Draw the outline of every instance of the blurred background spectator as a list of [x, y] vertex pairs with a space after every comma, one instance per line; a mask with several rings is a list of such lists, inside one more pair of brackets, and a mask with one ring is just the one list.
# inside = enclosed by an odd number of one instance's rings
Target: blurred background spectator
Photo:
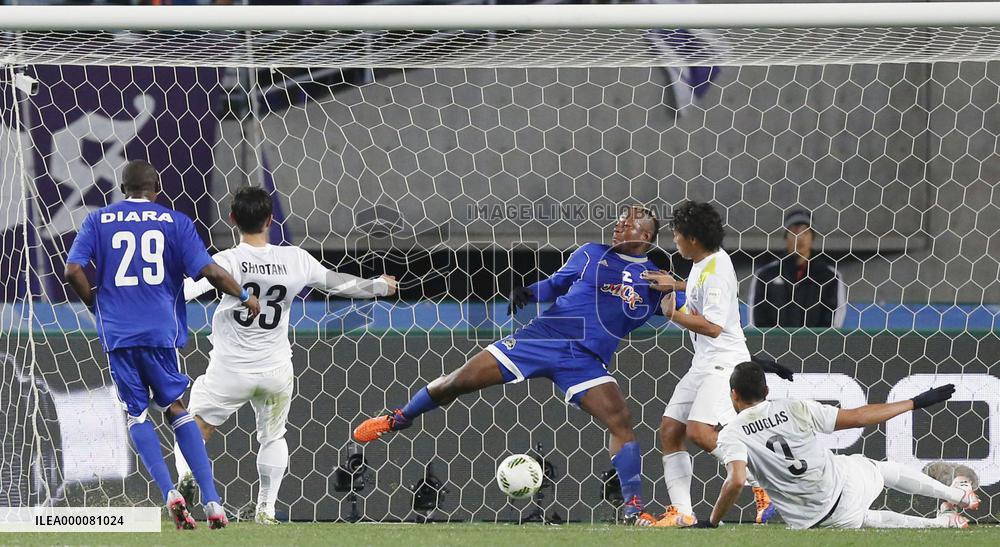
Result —
[[798, 208], [786, 214], [784, 221], [786, 255], [766, 264], [755, 271], [748, 299], [750, 325], [758, 328], [777, 327], [791, 328], [806, 327], [821, 328], [842, 326], [846, 308], [846, 289], [832, 262], [824, 256], [815, 254], [813, 248], [815, 234], [811, 225], [811, 212]]

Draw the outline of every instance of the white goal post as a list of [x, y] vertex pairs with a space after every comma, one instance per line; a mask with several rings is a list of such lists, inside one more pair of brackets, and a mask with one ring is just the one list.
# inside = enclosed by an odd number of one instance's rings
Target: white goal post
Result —
[[[907, 398], [945, 377], [958, 385], [955, 402], [870, 431], [851, 430], [822, 438], [828, 448], [917, 466], [942, 461], [977, 471], [985, 503], [972, 517], [994, 523], [1000, 507], [1000, 191], [1000, 2], [658, 4], [632, 5], [238, 6], [0, 6], [0, 506], [147, 504], [156, 497], [131, 448], [90, 312], [68, 292], [61, 278], [65, 255], [85, 215], [121, 197], [117, 185], [126, 159], [147, 158], [163, 171], [163, 202], [191, 216], [213, 252], [234, 245], [228, 196], [242, 185], [261, 184], [277, 203], [271, 242], [299, 244], [331, 268], [366, 276], [388, 273], [400, 277], [400, 300], [352, 303], [309, 292], [290, 311], [297, 383], [287, 430], [292, 463], [279, 496], [279, 513], [300, 520], [517, 520], [536, 515], [588, 522], [615, 518], [616, 504], [599, 477], [610, 466], [603, 432], [543, 380], [490, 389], [427, 415], [405, 435], [358, 450], [347, 437], [360, 418], [404, 403], [410, 394], [531, 318], [537, 308], [509, 320], [505, 313], [509, 289], [552, 273], [579, 244], [608, 240], [608, 226], [623, 203], [644, 202], [664, 215], [685, 198], [712, 202], [723, 214], [751, 353], [767, 353], [800, 373], [793, 384], [773, 379], [772, 393], [856, 405]], [[691, 361], [690, 344], [679, 329], [660, 323], [632, 334], [609, 367], [629, 399], [644, 454], [644, 490], [656, 507], [668, 503], [655, 433], [664, 405]], [[762, 282], [763, 269], [787, 254], [783, 218], [801, 208], [811, 213], [818, 267], [829, 275], [820, 302], [783, 304], [800, 324], [767, 325], [756, 307], [787, 278]], [[256, 496], [254, 417], [245, 407], [209, 444], [223, 498], [235, 512]], [[538, 499], [509, 503], [494, 486], [494, 466], [510, 453], [537, 453], [553, 470]], [[208, 363], [212, 300], [187, 305], [193, 336], [181, 353], [188, 374], [201, 375]], [[705, 515], [722, 482], [714, 458], [695, 457], [695, 510]], [[412, 489], [430, 471], [449, 490], [432, 509], [415, 509]], [[894, 509], [931, 514], [934, 502], [893, 494], [878, 502]], [[662, 260], [681, 276], [688, 271], [664, 231]], [[728, 520], [752, 519], [752, 501], [745, 496]]]

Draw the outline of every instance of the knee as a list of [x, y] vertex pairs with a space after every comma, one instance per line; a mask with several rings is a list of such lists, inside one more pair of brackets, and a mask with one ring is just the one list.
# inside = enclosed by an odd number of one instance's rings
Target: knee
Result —
[[170, 417], [175, 417], [187, 412], [185, 407], [182, 402], [179, 400], [172, 403], [165, 409], [165, 413]]

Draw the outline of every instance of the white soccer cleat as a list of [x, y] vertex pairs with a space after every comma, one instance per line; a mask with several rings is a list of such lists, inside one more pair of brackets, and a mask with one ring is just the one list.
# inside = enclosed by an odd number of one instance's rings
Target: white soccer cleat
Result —
[[257, 524], [268, 526], [272, 525], [276, 525], [280, 523], [275, 517], [274, 513], [274, 509], [267, 504], [260, 504], [257, 508], [254, 520]]
[[955, 512], [959, 509], [975, 510], [979, 507], [981, 500], [974, 490], [974, 484], [971, 479], [963, 475], [957, 475], [952, 481], [951, 486], [963, 490], [965, 494], [962, 500], [958, 503], [942, 502], [939, 509], [939, 515], [951, 512]]
[[939, 515], [937, 519], [948, 528], [968, 528], [969, 523], [969, 519], [955, 512], [947, 512]]
[[205, 506], [205, 510], [208, 520], [209, 528], [214, 530], [225, 528], [229, 523], [223, 507], [218, 502], [210, 502]]
[[189, 512], [187, 506], [185, 498], [176, 490], [171, 490], [168, 494], [168, 499], [167, 503], [168, 511], [174, 521], [175, 525], [177, 529], [190, 530], [196, 529], [196, 522]]

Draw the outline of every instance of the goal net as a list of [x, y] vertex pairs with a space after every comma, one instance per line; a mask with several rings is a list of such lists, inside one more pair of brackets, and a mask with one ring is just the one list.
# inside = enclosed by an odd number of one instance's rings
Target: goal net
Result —
[[[723, 213], [751, 352], [769, 355], [799, 372], [794, 384], [771, 378], [771, 395], [811, 398], [848, 407], [908, 398], [934, 384], [956, 383], [956, 398], [940, 409], [905, 415], [877, 428], [844, 431], [822, 438], [831, 449], [922, 467], [935, 461], [968, 466], [978, 473], [985, 502], [974, 518], [993, 521], [1000, 499], [1000, 342], [995, 330], [1000, 299], [1000, 29], [995, 6], [958, 4], [731, 6], [710, 5], [417, 7], [213, 8], [197, 13], [178, 8], [0, 9], [0, 287], [0, 364], [0, 506], [155, 504], [156, 496], [132, 449], [91, 315], [61, 280], [67, 250], [87, 213], [121, 198], [118, 183], [126, 159], [148, 158], [163, 174], [162, 202], [191, 216], [211, 250], [234, 245], [227, 195], [244, 184], [263, 185], [277, 198], [271, 242], [302, 245], [331, 268], [368, 277], [387, 272], [400, 278], [400, 299], [351, 302], [310, 291], [290, 311], [297, 383], [287, 433], [292, 460], [279, 496], [278, 513], [297, 520], [488, 520], [557, 519], [589, 522], [615, 518], [617, 505], [604, 431], [544, 380], [488, 389], [426, 416], [409, 433], [359, 449], [348, 438], [358, 420], [391, 407], [537, 314], [540, 307], [506, 316], [509, 289], [548, 276], [581, 243], [610, 241], [610, 227], [623, 204], [644, 203], [664, 216], [683, 199], [710, 201]], [[658, 322], [626, 339], [610, 368], [628, 398], [644, 452], [645, 495], [657, 506], [668, 504], [656, 433], [664, 405], [691, 361], [691, 342], [676, 328]], [[829, 327], [750, 326], [749, 304], [759, 269], [786, 254], [783, 218], [799, 208], [811, 213], [815, 250], [844, 284], [834, 303], [794, 301], [786, 306], [821, 310]], [[256, 499], [254, 417], [245, 407], [207, 444], [224, 500], [235, 513]], [[508, 502], [493, 482], [495, 465], [511, 453], [531, 453], [544, 460], [549, 478], [535, 500]], [[188, 303], [192, 339], [180, 354], [192, 379], [207, 368], [212, 300]], [[716, 461], [702, 453], [695, 458], [695, 512], [706, 515], [723, 481]], [[935, 502], [892, 493], [876, 503], [926, 515]], [[682, 277], [689, 270], [664, 230], [658, 261]], [[752, 520], [752, 499], [747, 492], [729, 520]]]

